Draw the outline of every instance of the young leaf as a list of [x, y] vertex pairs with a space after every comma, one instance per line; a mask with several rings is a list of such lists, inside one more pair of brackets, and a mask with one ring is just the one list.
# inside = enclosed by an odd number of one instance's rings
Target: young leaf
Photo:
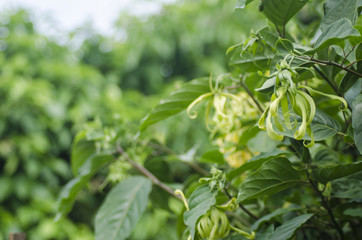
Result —
[[230, 180], [241, 174], [246, 171], [251, 169], [256, 170], [265, 162], [273, 158], [276, 158], [282, 155], [288, 154], [289, 152], [283, 150], [277, 149], [274, 150], [270, 152], [265, 152], [258, 155], [252, 158], [238, 168], [231, 171], [227, 174], [227, 178]]
[[140, 130], [143, 131], [149, 126], [153, 124], [176, 114], [186, 109], [196, 98], [205, 93], [210, 92], [209, 83], [209, 78], [199, 78], [191, 81], [185, 84], [178, 90], [174, 92], [168, 97], [165, 99], [161, 100], [161, 102], [153, 108], [153, 110], [142, 120]]
[[291, 0], [266, 0], [262, 1], [262, 7], [264, 15], [275, 24], [279, 26], [285, 26], [290, 19], [298, 12], [302, 9], [302, 7], [309, 1], [305, 0], [297, 0], [299, 1]]
[[237, 9], [241, 8], [239, 9], [244, 9], [247, 5], [253, 1], [255, 0], [238, 0], [236, 5], [235, 8]]
[[87, 159], [79, 169], [78, 176], [70, 181], [65, 185], [61, 191], [58, 201], [57, 211], [58, 213], [55, 219], [59, 219], [62, 216], [67, 214], [71, 209], [74, 203], [76, 197], [78, 193], [87, 183], [89, 179], [107, 163], [113, 159], [113, 156], [106, 154], [93, 154], [87, 158]]
[[331, 181], [332, 188], [333, 190], [331, 196], [333, 198], [342, 198], [357, 199], [361, 199], [362, 197], [362, 171], [361, 171], [354, 174], [338, 179]]
[[263, 164], [257, 171], [250, 175], [244, 180], [242, 184], [238, 195], [237, 202], [242, 202], [251, 199], [266, 195], [270, 195], [276, 193], [289, 187], [300, 181], [300, 175], [298, 171], [293, 168], [289, 160], [285, 158], [276, 158], [278, 159], [273, 159]]
[[245, 72], [254, 72], [259, 71], [266, 70], [268, 69], [270, 60], [272, 56], [268, 56], [263, 52], [257, 52], [253, 54], [247, 51], [243, 52], [240, 56], [240, 52], [242, 47], [238, 47], [236, 48], [231, 50], [228, 55], [229, 59], [229, 65], [232, 66], [237, 67], [240, 71]]
[[73, 174], [76, 176], [78, 175], [78, 168], [85, 162], [87, 158], [93, 154], [96, 150], [95, 141], [89, 140], [86, 139], [86, 133], [87, 132], [83, 131], [79, 133], [78, 133], [75, 138], [72, 145], [71, 158], [71, 165]]
[[295, 211], [303, 209], [299, 207], [290, 207], [288, 208], [280, 208], [276, 210], [269, 214], [265, 215], [261, 218], [259, 219], [251, 226], [250, 231], [254, 231], [258, 229], [261, 224], [267, 222], [276, 217], [284, 214], [290, 212]]
[[152, 187], [151, 181], [144, 177], [139, 176], [135, 177], [131, 177], [115, 186], [107, 196], [95, 217], [95, 240], [122, 240], [128, 238], [136, 224], [145, 210], [148, 202], [148, 196]]
[[211, 191], [208, 185], [203, 185], [199, 187], [191, 194], [189, 201], [189, 206], [190, 210], [184, 212], [184, 221], [191, 235], [192, 239], [193, 240], [194, 240], [196, 227], [198, 221], [201, 216], [203, 215], [215, 204], [216, 200], [217, 191]]
[[352, 125], [354, 129], [354, 138], [355, 144], [361, 155], [362, 155], [362, 118], [361, 120], [362, 112], [362, 94], [360, 94], [355, 100], [353, 103], [352, 121]]
[[224, 157], [222, 153], [220, 153], [220, 151], [216, 149], [205, 152], [200, 158], [199, 161], [202, 162], [208, 163], [223, 164], [225, 163]]
[[315, 214], [303, 214], [305, 215], [301, 215], [290, 220], [283, 224], [274, 231], [270, 237], [269, 240], [287, 240], [291, 238], [294, 234], [297, 229], [299, 228], [313, 216]]
[[348, 18], [353, 24], [357, 16], [357, 6], [358, 0], [328, 0], [330, 1], [326, 1], [324, 5], [324, 9], [325, 13], [320, 27], [322, 31], [325, 31], [328, 25], [332, 24], [342, 18]]
[[353, 36], [360, 36], [359, 30], [354, 29], [350, 20], [346, 18], [343, 18], [339, 20], [331, 24], [326, 27], [325, 31], [323, 31], [319, 38], [318, 38], [314, 47], [314, 51], [329, 47], [331, 45], [337, 44], [343, 40]]
[[356, 163], [342, 164], [334, 166], [324, 167], [318, 167], [314, 169], [313, 170], [313, 174], [316, 180], [321, 183], [325, 184], [330, 181], [344, 177], [355, 173], [362, 170], [362, 162], [354, 162]]
[[279, 54], [289, 54], [293, 52], [294, 48], [293, 43], [290, 41], [286, 39], [279, 38], [277, 42], [276, 43], [276, 50], [277, 50]]

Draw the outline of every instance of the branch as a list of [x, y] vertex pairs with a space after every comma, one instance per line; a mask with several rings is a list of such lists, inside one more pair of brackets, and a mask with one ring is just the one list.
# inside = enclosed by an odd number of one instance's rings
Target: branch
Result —
[[[345, 55], [345, 56], [341, 64], [342, 67], [347, 58], [354, 49], [355, 47], [354, 45], [351, 50], [346, 54]], [[344, 53], [344, 50], [343, 51]]]
[[122, 147], [118, 146], [117, 147], [117, 152], [122, 156], [123, 156], [125, 160], [129, 163], [137, 170], [152, 181], [153, 183], [154, 184], [160, 187], [174, 197], [182, 201], [182, 197], [176, 194], [175, 194], [174, 190], [173, 190], [162, 182], [150, 172], [145, 168], [132, 160], [129, 156], [123, 149]]
[[311, 61], [317, 64], [324, 65], [329, 65], [337, 67], [342, 69], [355, 75], [359, 77], [362, 77], [362, 74], [355, 71], [335, 62], [330, 61], [326, 61], [312, 58], [308, 58], [301, 56], [295, 56], [302, 59]]

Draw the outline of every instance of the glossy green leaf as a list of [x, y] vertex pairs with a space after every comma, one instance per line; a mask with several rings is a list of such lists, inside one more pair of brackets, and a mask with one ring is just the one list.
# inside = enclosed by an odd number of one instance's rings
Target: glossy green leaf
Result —
[[276, 77], [270, 77], [272, 78], [268, 78], [263, 84], [260, 88], [255, 89], [255, 91], [262, 92], [262, 93], [266, 93], [270, 92], [274, 90], [275, 82], [276, 84]]
[[257, 52], [253, 54], [247, 51], [243, 52], [241, 56], [240, 53], [241, 47], [238, 47], [230, 52], [229, 55], [230, 58], [229, 63], [230, 66], [237, 67], [240, 71], [245, 72], [255, 72], [261, 70], [267, 70], [269, 66], [269, 63], [272, 57], [267, 55], [263, 52]]
[[281, 54], [289, 54], [293, 52], [294, 50], [293, 43], [287, 39], [285, 39], [279, 38], [277, 42], [275, 47], [277, 51]]
[[209, 151], [206, 152], [200, 157], [199, 161], [202, 162], [211, 163], [222, 164], [226, 163], [225, 162], [223, 154], [218, 150], [217, 149]]
[[274, 150], [270, 152], [265, 152], [258, 155], [252, 158], [246, 162], [241, 166], [231, 171], [227, 174], [227, 178], [230, 180], [234, 178], [248, 170], [256, 170], [265, 162], [273, 158], [277, 158], [283, 155], [285, 155], [289, 153], [289, 152], [283, 150], [277, 149]]
[[211, 191], [208, 185], [203, 185], [199, 187], [191, 194], [189, 201], [189, 206], [190, 210], [184, 212], [184, 221], [191, 235], [192, 239], [193, 240], [195, 237], [196, 226], [199, 219], [202, 215], [203, 215], [215, 204], [217, 191]]
[[113, 158], [113, 156], [106, 154], [93, 154], [87, 158], [87, 159], [78, 170], [78, 176], [67, 183], [63, 188], [59, 196], [57, 209], [58, 215], [57, 213], [56, 219], [58, 219], [64, 215], [66, 215], [71, 209], [73, 205], [77, 195], [82, 188], [86, 185], [90, 178], [106, 164], [110, 162]]
[[362, 208], [351, 208], [344, 210], [343, 214], [349, 216], [362, 218]]
[[302, 140], [297, 140], [293, 138], [290, 138], [290, 139], [292, 146], [295, 150], [301, 160], [306, 163], [309, 162], [311, 158], [309, 150], [307, 147], [305, 147]]
[[147, 207], [148, 200], [148, 196], [152, 188], [152, 184], [150, 180], [144, 177], [139, 176], [135, 177], [131, 177], [115, 186], [107, 196], [97, 213], [95, 219], [95, 240], [120, 240], [127, 239], [138, 221]]
[[361, 119], [362, 113], [362, 94], [360, 94], [355, 100], [353, 103], [352, 121], [352, 125], [354, 130], [354, 138], [355, 144], [361, 155], [362, 153], [362, 117]]
[[295, 14], [299, 12], [302, 8], [308, 1], [306, 0], [296, 0], [298, 1], [292, 0], [265, 0], [261, 2], [263, 12], [265, 16], [275, 24], [279, 26], [283, 26], [287, 24], [287, 23]]
[[324, 7], [324, 16], [322, 20], [320, 28], [323, 32], [328, 26], [328, 25], [332, 24], [342, 18], [346, 18], [348, 19], [353, 23], [355, 20], [357, 16], [357, 6], [358, 0], [329, 0], [325, 2]]
[[275, 230], [270, 237], [269, 240], [286, 240], [290, 239], [299, 228], [311, 218], [314, 214], [304, 214], [287, 221], [288, 222], [283, 223], [280, 227], [276, 228]]
[[362, 170], [362, 162], [354, 162], [356, 163], [342, 164], [334, 166], [324, 167], [318, 167], [312, 170], [313, 175], [317, 181], [322, 183], [325, 184], [330, 181], [350, 175]]
[[239, 9], [237, 8], [243, 9], [250, 3], [255, 0], [238, 0], [235, 8]]
[[250, 230], [253, 231], [257, 230], [262, 223], [268, 222], [272, 219], [279, 216], [289, 212], [300, 210], [303, 208], [295, 207], [290, 207], [288, 208], [280, 208], [276, 210], [269, 214], [265, 215], [261, 218], [256, 221], [251, 227]]
[[78, 175], [78, 168], [85, 162], [88, 157], [95, 153], [96, 150], [95, 141], [89, 140], [86, 139], [86, 133], [87, 132], [83, 131], [79, 133], [78, 133], [75, 138], [72, 145], [71, 160], [71, 165], [73, 174], [76, 176]]
[[320, 36], [317, 40], [315, 45], [314, 48], [315, 51], [320, 50], [322, 49], [338, 43], [350, 37], [355, 36], [360, 36], [359, 30], [354, 29], [350, 20], [346, 18], [343, 18], [327, 26], [325, 30]]
[[209, 78], [199, 78], [191, 81], [183, 85], [181, 88], [174, 92], [168, 97], [164, 99], [157, 105], [153, 109], [142, 121], [140, 129], [141, 131], [145, 130], [148, 126], [174, 115], [186, 109], [196, 98], [205, 93], [210, 92], [209, 83]]
[[362, 197], [362, 171], [361, 171], [354, 174], [338, 179], [331, 181], [332, 190], [331, 197], [334, 198], [340, 198], [357, 199], [361, 199]]
[[237, 200], [239, 202], [259, 197], [266, 195], [270, 195], [278, 192], [292, 186], [298, 182], [300, 182], [300, 175], [298, 171], [293, 168], [289, 160], [285, 158], [276, 158], [264, 163], [257, 171], [247, 177], [243, 182], [240, 188]]

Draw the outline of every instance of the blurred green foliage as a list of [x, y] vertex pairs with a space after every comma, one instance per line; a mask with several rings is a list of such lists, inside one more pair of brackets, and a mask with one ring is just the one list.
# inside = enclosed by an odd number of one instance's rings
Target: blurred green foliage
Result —
[[[104, 196], [98, 193], [99, 183], [95, 180], [79, 197], [69, 217], [54, 222], [56, 199], [61, 186], [71, 178], [72, 174], [69, 165], [71, 143], [75, 133], [81, 129], [86, 122], [100, 119], [106, 125], [120, 125], [132, 127], [133, 122], [137, 123], [162, 96], [166, 96], [176, 86], [197, 76], [221, 73], [225, 71], [225, 51], [227, 47], [241, 41], [249, 31], [247, 21], [257, 22], [253, 12], [243, 15], [232, 13], [234, 1], [195, 1], [187, 0], [164, 6], [160, 14], [142, 17], [131, 16], [125, 13], [121, 15], [115, 26], [120, 34], [113, 38], [102, 36], [86, 28], [79, 29], [71, 33], [63, 33], [71, 39], [65, 44], [60, 44], [55, 40], [39, 33], [34, 27], [30, 13], [24, 10], [4, 11], [0, 13], [0, 200], [0, 239], [7, 239], [9, 232], [26, 232], [29, 240], [56, 239], [93, 239], [93, 217]], [[192, 146], [189, 140], [197, 135], [208, 138], [200, 124], [185, 123], [180, 115], [178, 121], [170, 120], [157, 127], [158, 141], [164, 141], [178, 153], [182, 153]], [[158, 209], [150, 209], [160, 221], [157, 229], [153, 226], [145, 229], [145, 234], [137, 233], [133, 239], [176, 239], [172, 232], [166, 232], [162, 235], [163, 224], [170, 214]], [[152, 222], [151, 215], [146, 215], [142, 222], [147, 225]], [[74, 50], [73, 41], [83, 41], [80, 47]]]

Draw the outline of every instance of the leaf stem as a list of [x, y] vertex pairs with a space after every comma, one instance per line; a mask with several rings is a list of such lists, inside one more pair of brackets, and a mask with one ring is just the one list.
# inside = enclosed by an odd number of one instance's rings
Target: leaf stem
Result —
[[182, 201], [182, 197], [174, 192], [174, 190], [173, 190], [162, 182], [155, 176], [145, 168], [132, 160], [129, 156], [124, 150], [121, 146], [117, 146], [117, 152], [122, 156], [123, 156], [125, 160], [129, 163], [137, 170], [152, 181], [152, 183], [160, 187], [174, 197]]
[[323, 207], [326, 209], [331, 219], [331, 220], [339, 235], [341, 240], [344, 240], [344, 236], [342, 228], [339, 225], [336, 220], [334, 215], [325, 198], [321, 192], [319, 190], [316, 184], [310, 177], [308, 170], [308, 165], [307, 163], [306, 175], [308, 179], [310, 184], [315, 191], [319, 196], [321, 199]]

